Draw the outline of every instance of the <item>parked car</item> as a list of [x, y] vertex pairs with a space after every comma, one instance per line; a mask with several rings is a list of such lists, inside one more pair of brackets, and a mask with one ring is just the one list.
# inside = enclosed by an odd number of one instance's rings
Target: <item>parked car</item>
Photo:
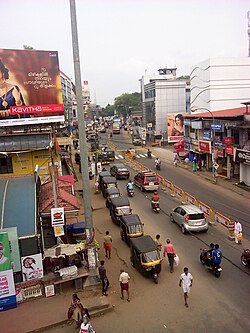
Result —
[[114, 165], [110, 168], [110, 172], [112, 176], [116, 177], [116, 179], [128, 179], [130, 175], [130, 173], [127, 167], [123, 165]]
[[176, 223], [180, 226], [183, 233], [184, 234], [188, 232], [197, 232], [202, 231], [207, 232], [208, 228], [208, 223], [205, 216], [204, 212], [199, 208], [194, 205], [181, 205], [177, 207], [173, 209], [173, 210], [170, 214], [170, 218], [171, 222]]
[[134, 184], [139, 187], [141, 191], [153, 191], [158, 190], [159, 186], [159, 180], [158, 176], [154, 173], [149, 171], [142, 171], [144, 172], [140, 172], [134, 176]]

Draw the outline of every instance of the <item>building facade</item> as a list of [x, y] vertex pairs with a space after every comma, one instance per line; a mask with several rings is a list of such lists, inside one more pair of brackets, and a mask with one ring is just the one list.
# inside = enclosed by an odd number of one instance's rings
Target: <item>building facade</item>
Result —
[[209, 59], [194, 66], [191, 72], [190, 78], [191, 88], [191, 111], [199, 110], [204, 111], [208, 110], [212, 111], [236, 108], [242, 103], [249, 100], [250, 82], [250, 58], [217, 58], [213, 59]]

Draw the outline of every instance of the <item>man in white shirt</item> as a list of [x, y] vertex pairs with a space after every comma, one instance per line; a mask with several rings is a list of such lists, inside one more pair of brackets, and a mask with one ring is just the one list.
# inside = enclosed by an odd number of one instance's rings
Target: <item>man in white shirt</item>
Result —
[[187, 307], [189, 307], [187, 302], [188, 296], [188, 295], [190, 292], [192, 285], [193, 281], [193, 277], [191, 273], [188, 272], [188, 268], [186, 266], [184, 269], [184, 273], [181, 274], [179, 283], [179, 287], [181, 287], [182, 286], [184, 294], [184, 299], [186, 308]]
[[130, 302], [129, 291], [129, 283], [130, 277], [128, 273], [126, 273], [122, 268], [120, 271], [120, 275], [119, 279], [121, 290], [121, 299], [124, 299], [124, 289], [127, 293], [127, 301]]
[[242, 234], [242, 226], [238, 219], [236, 219], [235, 222], [234, 232], [235, 238], [235, 242], [236, 244], [241, 243], [241, 240], [239, 240], [239, 234]]

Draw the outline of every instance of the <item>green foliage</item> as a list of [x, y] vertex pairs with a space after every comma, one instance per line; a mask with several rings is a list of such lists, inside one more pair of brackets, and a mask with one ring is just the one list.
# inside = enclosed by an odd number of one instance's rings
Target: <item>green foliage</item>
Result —
[[131, 113], [131, 111], [137, 111], [141, 110], [141, 94], [137, 92], [133, 92], [135, 93], [125, 93], [115, 98], [115, 104], [114, 102], [115, 109], [117, 114], [121, 114], [126, 115]]
[[112, 105], [108, 104], [105, 108], [102, 109], [102, 116], [112, 116], [114, 115], [115, 107], [116, 106]]
[[178, 76], [177, 80], [189, 80], [190, 78], [190, 76], [188, 75], [183, 75], [179, 77]]
[[34, 50], [34, 48], [32, 46], [26, 45], [24, 43], [23, 48], [25, 50]]

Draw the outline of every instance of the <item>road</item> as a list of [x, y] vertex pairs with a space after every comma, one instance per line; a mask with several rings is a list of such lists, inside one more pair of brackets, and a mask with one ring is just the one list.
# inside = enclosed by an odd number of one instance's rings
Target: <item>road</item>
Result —
[[[155, 285], [151, 279], [147, 279], [142, 276], [130, 265], [129, 248], [120, 238], [119, 227], [112, 223], [107, 210], [104, 206], [104, 199], [100, 196], [104, 207], [98, 211], [99, 217], [94, 221], [98, 239], [101, 244], [104, 233], [108, 228], [113, 238], [113, 252], [111, 260], [105, 263], [111, 284], [108, 297], [114, 306], [114, 311], [97, 318], [92, 318], [91, 321], [97, 333], [108, 333], [112, 332], [127, 333], [157, 333], [208, 332], [215, 331], [219, 333], [245, 333], [249, 331], [249, 297], [250, 291], [249, 278], [249, 272], [240, 266], [240, 256], [241, 248], [227, 240], [223, 228], [219, 226], [211, 226], [207, 234], [183, 235], [179, 227], [168, 220], [171, 209], [179, 203], [167, 193], [161, 193], [161, 203], [162, 211], [158, 214], [153, 213], [150, 207], [150, 202], [147, 193], [141, 193], [137, 188], [134, 197], [130, 199], [133, 212], [139, 215], [144, 224], [145, 233], [154, 236], [159, 232], [163, 243], [168, 237], [172, 241], [180, 258], [180, 265], [176, 268], [174, 273], [170, 274], [166, 259], [162, 264], [162, 271], [159, 278], [159, 284]], [[219, 242], [223, 252], [223, 271], [221, 277], [217, 279], [199, 263], [199, 257], [200, 249], [212, 241]], [[188, 309], [184, 307], [182, 291], [178, 286], [179, 277], [182, 272], [184, 266], [188, 266], [194, 278], [194, 284], [190, 296]], [[131, 303], [119, 299], [119, 286], [118, 282], [119, 270], [122, 266], [131, 276]], [[48, 333], [67, 333], [75, 331], [73, 327], [65, 326], [46, 331]], [[126, 181], [119, 181], [119, 188], [125, 196]], [[105, 259], [102, 251], [99, 252], [100, 260]], [[199, 186], [199, 178], [196, 178], [195, 186]]]
[[[193, 174], [182, 168], [177, 168], [171, 163], [164, 163], [159, 173], [165, 178], [169, 180], [187, 192], [217, 211], [233, 220], [238, 217], [243, 227], [243, 236], [250, 241], [250, 223], [249, 219], [250, 213], [250, 194], [248, 197], [244, 197], [232, 191], [225, 192], [223, 187], [219, 185], [213, 184], [199, 177], [199, 181], [197, 184], [197, 174]], [[119, 149], [124, 150], [131, 146], [130, 142], [131, 140], [126, 133], [122, 132], [121, 135], [114, 135], [112, 139], [113, 142]], [[138, 160], [143, 164], [153, 170], [154, 170], [154, 160], [145, 158]], [[135, 147], [138, 154], [142, 152], [146, 153], [139, 147]]]

